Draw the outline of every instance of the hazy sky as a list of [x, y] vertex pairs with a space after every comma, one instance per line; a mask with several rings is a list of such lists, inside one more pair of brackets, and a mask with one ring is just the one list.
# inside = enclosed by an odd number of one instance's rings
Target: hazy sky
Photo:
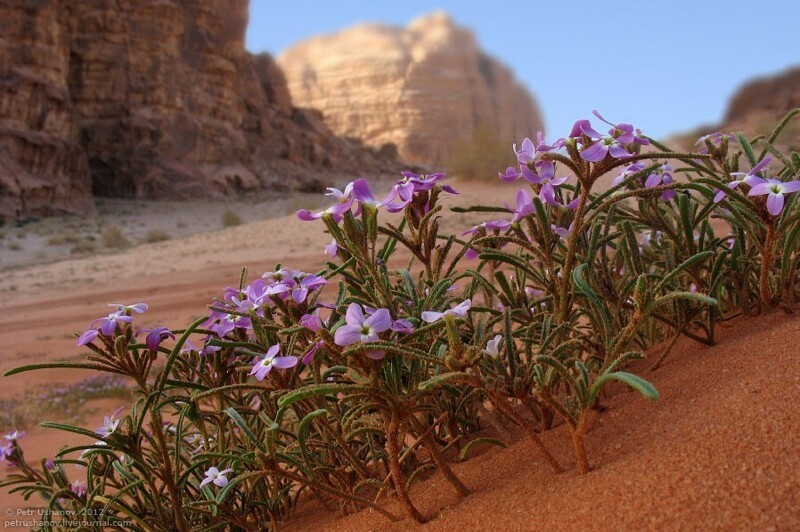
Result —
[[717, 0], [544, 1], [372, 0], [281, 1], [251, 0], [251, 15], [246, 44], [251, 51], [268, 51], [276, 54], [300, 40], [321, 33], [331, 33], [363, 21], [404, 25], [421, 15], [436, 10], [447, 10], [458, 23], [473, 29], [482, 48], [511, 66], [520, 80], [534, 93], [544, 114], [549, 137], [566, 135], [575, 118], [588, 117], [595, 107], [610, 120], [632, 122], [648, 134], [658, 136], [721, 120], [728, 98], [742, 82], [754, 76], [773, 73], [800, 63], [800, 41], [798, 35], [800, 0], [721, 1]]

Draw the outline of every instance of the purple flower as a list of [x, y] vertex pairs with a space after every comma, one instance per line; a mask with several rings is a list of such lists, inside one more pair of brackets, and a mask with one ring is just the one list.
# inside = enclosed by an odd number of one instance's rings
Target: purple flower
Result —
[[500, 343], [502, 339], [502, 335], [498, 334], [493, 339], [488, 341], [485, 349], [483, 349], [483, 352], [493, 358], [498, 357], [499, 353], [499, 349]]
[[[413, 201], [415, 192], [426, 192], [432, 190], [438, 181], [444, 178], [445, 174], [441, 172], [437, 172], [429, 175], [413, 173], [409, 171], [402, 171], [403, 179], [396, 182], [385, 199], [379, 204], [386, 207], [387, 211], [392, 212], [398, 212], [403, 210]], [[449, 185], [443, 185], [441, 190], [453, 194], [459, 193]]]
[[228, 483], [227, 475], [233, 472], [233, 469], [228, 468], [221, 471], [217, 468], [212, 466], [207, 470], [205, 472], [205, 477], [198, 487], [202, 488], [211, 483], [219, 487], [225, 487]]
[[414, 329], [413, 324], [409, 320], [405, 319], [399, 319], [392, 322], [391, 330], [402, 334], [409, 334], [413, 333]]
[[[593, 144], [584, 147], [581, 153], [581, 157], [588, 162], [602, 162], [608, 155], [616, 159], [623, 159], [633, 155], [625, 146], [650, 144], [648, 140], [640, 136], [638, 131], [630, 124], [622, 123], [614, 125], [606, 120], [596, 110], [592, 113], [603, 121], [612, 126], [607, 136], [600, 136], [590, 125], [587, 121], [579, 127], [579, 131], [592, 140], [597, 139]], [[577, 133], [573, 127], [573, 133]]]
[[580, 155], [585, 161], [597, 163], [603, 161], [609, 154], [616, 159], [620, 159], [630, 157], [633, 155], [624, 148], [621, 143], [612, 137], [606, 136], [581, 151]]
[[575, 122], [569, 136], [570, 138], [581, 139], [585, 137], [591, 140], [597, 140], [603, 137], [601, 134], [592, 128], [590, 120], [582, 119]]
[[498, 230], [502, 231], [507, 229], [511, 226], [511, 222], [506, 220], [495, 220], [481, 223], [462, 233], [462, 236], [467, 235], [474, 235], [478, 234], [482, 230], [488, 231], [493, 230]]
[[280, 369], [287, 369], [296, 366], [298, 362], [297, 356], [278, 356], [280, 348], [279, 344], [275, 344], [269, 348], [267, 352], [260, 358], [254, 362], [253, 367], [249, 375], [255, 375], [257, 380], [262, 381], [269, 373], [273, 367]]
[[[761, 171], [771, 162], [772, 158], [770, 157], [766, 157], [757, 164], [747, 173], [739, 172], [730, 173], [733, 176], [744, 176], [743, 178], [732, 181], [726, 186], [731, 189], [736, 189], [740, 183], [744, 183], [752, 187], [753, 186], [764, 182], [764, 180], [756, 175]], [[722, 190], [718, 190], [714, 198], [714, 203], [718, 203], [727, 197], [727, 192]]]
[[95, 329], [90, 329], [79, 336], [77, 342], [77, 346], [80, 347], [88, 344], [92, 342], [97, 338], [99, 334], [99, 330]]
[[[735, 136], [729, 133], [714, 132], [709, 134], [701, 136], [696, 142], [695, 145], [705, 145], [706, 141], [708, 141], [715, 146], [719, 146], [725, 138], [731, 139], [735, 139]], [[701, 153], [708, 153], [708, 147], [703, 147], [698, 151]]]
[[104, 416], [104, 422], [103, 427], [99, 428], [95, 431], [103, 437], [106, 437], [113, 433], [118, 427], [121, 420], [117, 417], [124, 409], [124, 407], [120, 407], [110, 416]]
[[551, 230], [562, 239], [566, 239], [570, 234], [573, 228], [572, 224], [567, 228], [556, 226], [555, 224], [551, 224]]
[[160, 326], [152, 329], [146, 328], [140, 329], [136, 334], [137, 338], [141, 334], [146, 332], [147, 334], [145, 342], [149, 351], [156, 352], [163, 341], [168, 338], [175, 340], [175, 335], [166, 327]]
[[646, 168], [646, 166], [643, 161], [638, 161], [630, 164], [622, 168], [615, 179], [614, 179], [611, 186], [617, 186], [625, 181], [632, 176], [640, 172]]
[[779, 216], [784, 208], [784, 195], [800, 191], [800, 181], [796, 181], [784, 182], [773, 179], [767, 179], [760, 183], [754, 185], [747, 195], [752, 196], [768, 195], [766, 203], [768, 212], [774, 216]]
[[324, 252], [328, 257], [332, 259], [336, 257], [338, 253], [338, 245], [335, 239], [324, 248]]
[[535, 208], [530, 194], [524, 189], [520, 189], [516, 195], [516, 208], [512, 208], [508, 205], [504, 205], [515, 215], [511, 218], [513, 223], [535, 212]]
[[298, 218], [304, 221], [310, 221], [317, 220], [329, 213], [336, 222], [340, 221], [343, 213], [349, 210], [354, 200], [353, 193], [353, 182], [345, 187], [344, 191], [334, 188], [327, 188], [328, 192], [326, 195], [332, 197], [337, 200], [336, 204], [324, 210], [313, 213], [305, 209], [298, 210], [296, 214]]
[[122, 311], [117, 311], [109, 314], [108, 316], [96, 319], [90, 324], [90, 328], [98, 328], [96, 324], [100, 324], [99, 329], [104, 335], [109, 336], [113, 335], [119, 325], [132, 322], [133, 318], [122, 313]]
[[519, 150], [517, 150], [517, 145], [513, 143], [513, 149], [517, 157], [518, 163], [522, 165], [526, 165], [533, 162], [535, 158], [535, 147], [533, 143], [529, 138], [525, 138], [523, 141]]
[[305, 365], [309, 365], [311, 364], [316, 353], [321, 346], [325, 345], [325, 342], [320, 340], [312, 344], [309, 349], [304, 355], [301, 362]]
[[57, 467], [53, 459], [47, 459], [45, 463], [45, 467], [47, 470], [52, 472], [56, 470]]
[[[656, 169], [645, 179], [645, 188], [653, 188], [660, 185], [668, 185], [674, 182], [674, 179], [672, 173], [673, 168], [668, 164], [664, 164]], [[669, 201], [675, 198], [677, 193], [674, 189], [664, 190], [661, 196], [662, 200]]]
[[22, 437], [26, 435], [26, 431], [20, 431], [14, 430], [3, 436], [5, 439], [10, 442], [15, 441]]
[[298, 323], [305, 328], [314, 332], [319, 332], [323, 327], [323, 323], [316, 312], [313, 314], [306, 314], [301, 317]]
[[327, 284], [327, 280], [321, 277], [311, 274], [304, 274], [298, 284], [297, 282], [291, 289], [292, 299], [298, 304], [303, 303], [306, 299], [310, 291], [319, 290]]
[[500, 180], [507, 182], [513, 182], [519, 179], [523, 175], [513, 167], [509, 166], [505, 172], [499, 172], [498, 175]]
[[[335, 343], [340, 346], [348, 346], [357, 343], [371, 343], [379, 340], [379, 334], [390, 329], [393, 323], [389, 310], [384, 308], [376, 310], [369, 316], [365, 316], [362, 306], [356, 303], [351, 303], [347, 309], [345, 319], [347, 324], [340, 327], [335, 331], [334, 338]], [[383, 352], [367, 353], [370, 358], [380, 359], [384, 356]]]
[[442, 312], [426, 311], [421, 314], [422, 320], [428, 323], [433, 323], [448, 315], [452, 315], [456, 317], [465, 317], [472, 304], [470, 299], [467, 299], [455, 307]]
[[383, 203], [376, 200], [370, 188], [367, 180], [363, 178], [360, 178], [353, 182], [353, 195], [356, 200], [358, 200], [361, 205], [368, 205], [376, 207], [380, 207]]
[[[400, 184], [411, 183], [415, 192], [420, 191], [428, 191], [434, 188], [435, 183], [445, 177], [445, 173], [441, 172], [437, 172], [429, 175], [423, 174], [416, 174], [409, 171], [402, 171], [401, 173], [404, 177], [404, 179], [397, 182]], [[456, 191], [447, 185], [442, 188], [448, 192], [457, 194]]]
[[539, 176], [542, 187], [539, 194], [539, 197], [542, 202], [557, 207], [564, 207], [556, 198], [555, 194], [557, 188], [568, 180], [569, 176], [558, 178], [554, 178], [554, 166], [549, 164], [549, 167], [543, 167], [543, 171]]
[[87, 491], [87, 487], [84, 481], [78, 480], [74, 480], [76, 481], [71, 482], [70, 488], [77, 496], [81, 498], [85, 496]]
[[116, 308], [118, 312], [123, 313], [127, 311], [131, 311], [135, 312], [139, 314], [144, 313], [150, 307], [145, 303], [137, 303], [132, 305], [116, 304], [109, 304], [108, 306]]

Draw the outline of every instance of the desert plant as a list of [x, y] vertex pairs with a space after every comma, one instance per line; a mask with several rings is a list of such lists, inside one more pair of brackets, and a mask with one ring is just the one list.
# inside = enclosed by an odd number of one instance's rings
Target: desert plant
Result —
[[[587, 120], [578, 120], [569, 136], [548, 144], [541, 135], [514, 148], [518, 163], [500, 174], [502, 181], [527, 181], [512, 206], [474, 206], [452, 210], [496, 216], [458, 235], [442, 231], [443, 197], [455, 193], [441, 174], [421, 175], [406, 171], [384, 199], [376, 198], [363, 178], [328, 193], [335, 203], [318, 211], [298, 210], [299, 219], [320, 222], [331, 237], [326, 265], [316, 274], [277, 266], [253, 280], [246, 273], [187, 328], [135, 327], [146, 304], [114, 305], [111, 313], [92, 322], [76, 343], [89, 351], [85, 361], [35, 364], [11, 370], [8, 375], [44, 368], [75, 368], [108, 373], [131, 381], [136, 400], [95, 430], [50, 421], [43, 425], [86, 436], [87, 444], [65, 448], [38, 469], [28, 464], [14, 432], [1, 453], [18, 468], [2, 483], [27, 496], [39, 493], [48, 505], [129, 523], [126, 527], [146, 530], [253, 529], [268, 523], [272, 529], [289, 519], [304, 493], [345, 512], [369, 507], [395, 520], [380, 504], [380, 495], [393, 490], [409, 516], [426, 521], [408, 491], [409, 485], [437, 469], [461, 497], [471, 492], [449, 466], [446, 450], [457, 447], [464, 458], [475, 445], [500, 442], [478, 433], [487, 422], [506, 438], [505, 420], [520, 426], [554, 473], [564, 470], [539, 437], [560, 417], [569, 428], [578, 471], [591, 470], [584, 439], [608, 383], [623, 383], [651, 401], [659, 398], [656, 389], [627, 365], [658, 343], [668, 344], [655, 353], [657, 368], [678, 336], [713, 345], [716, 324], [733, 314], [765, 312], [779, 306], [793, 312], [797, 296], [800, 249], [799, 155], [782, 153], [774, 143], [793, 112], [768, 139], [718, 134], [700, 140], [698, 152], [674, 152], [626, 124], [612, 124], [604, 136]], [[69, 481], [64, 466], [75, 462], [87, 468], [85, 479]], [[779, 167], [770, 179], [764, 173], [773, 161]]]
[[109, 226], [103, 233], [103, 241], [104, 247], [112, 249], [124, 249], [131, 246], [130, 240], [124, 235], [119, 227], [115, 226]]
[[222, 221], [223, 227], [231, 227], [241, 225], [243, 222], [238, 213], [233, 210], [227, 209], [222, 215]]
[[152, 230], [147, 233], [146, 238], [147, 243], [154, 243], [166, 241], [170, 239], [170, 235], [166, 232], [162, 230]]

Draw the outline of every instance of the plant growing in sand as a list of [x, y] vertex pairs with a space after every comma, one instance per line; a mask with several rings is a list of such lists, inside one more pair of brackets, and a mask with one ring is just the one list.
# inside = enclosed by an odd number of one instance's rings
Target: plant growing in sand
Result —
[[221, 219], [222, 221], [223, 227], [231, 227], [240, 225], [243, 223], [239, 215], [234, 211], [229, 209], [224, 212]]
[[147, 233], [146, 238], [147, 243], [154, 243], [166, 241], [170, 239], [170, 235], [166, 232], [162, 230], [152, 230]]
[[119, 227], [115, 226], [109, 226], [103, 233], [103, 241], [104, 247], [111, 249], [124, 249], [131, 246], [130, 240], [124, 235]]
[[[128, 528], [166, 530], [275, 528], [290, 518], [300, 499], [310, 496], [345, 513], [367, 507], [396, 520], [382, 504], [382, 495], [394, 491], [409, 517], [426, 521], [408, 487], [437, 470], [461, 497], [471, 492], [448, 464], [478, 445], [512, 437], [504, 422], [517, 424], [553, 473], [565, 470], [540, 437], [561, 419], [570, 431], [578, 472], [591, 470], [585, 439], [608, 383], [620, 383], [655, 401], [659, 393], [628, 364], [649, 350], [658, 367], [679, 335], [711, 345], [716, 324], [736, 313], [764, 312], [779, 306], [792, 312], [797, 296], [799, 155], [779, 151], [774, 143], [794, 112], [767, 139], [718, 134], [700, 140], [698, 152], [674, 152], [626, 124], [606, 123], [608, 133], [599, 133], [589, 120], [578, 120], [569, 135], [548, 144], [541, 135], [514, 148], [518, 163], [499, 174], [502, 181], [524, 183], [509, 206], [475, 206], [452, 211], [493, 217], [460, 234], [445, 234], [439, 225], [447, 198], [457, 193], [440, 174], [422, 175], [405, 172], [386, 197], [377, 198], [364, 178], [328, 192], [332, 205], [315, 212], [300, 210], [297, 217], [321, 224], [331, 237], [325, 265], [313, 273], [277, 266], [256, 279], [243, 276], [208, 307], [210, 313], [182, 329], [139, 329], [135, 322], [147, 305], [112, 305], [111, 313], [93, 322], [77, 343], [89, 351], [86, 361], [38, 364], [12, 370], [8, 375], [41, 368], [79, 368], [129, 378], [136, 400], [95, 430], [50, 421], [44, 425], [86, 436], [86, 444], [65, 449], [36, 469], [27, 463], [17, 437], [9, 438], [2, 454], [18, 468], [2, 484], [27, 495], [40, 494], [49, 506], [129, 522]], [[70, 481], [66, 473], [73, 463], [81, 465], [84, 478]]]

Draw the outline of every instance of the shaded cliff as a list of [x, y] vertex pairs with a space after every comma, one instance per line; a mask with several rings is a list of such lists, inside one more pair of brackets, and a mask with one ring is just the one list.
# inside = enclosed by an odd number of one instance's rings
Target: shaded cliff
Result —
[[323, 122], [319, 112], [294, 108], [282, 72], [269, 55], [249, 55], [243, 46], [248, 12], [248, 0], [129, 0], [125, 1], [7, 0], [0, 4], [0, 203], [0, 215], [20, 216], [78, 210], [87, 207], [91, 194], [127, 198], [180, 198], [239, 193], [263, 188], [284, 189], [316, 186], [329, 175], [380, 172], [389, 164], [354, 141], [336, 137]]

